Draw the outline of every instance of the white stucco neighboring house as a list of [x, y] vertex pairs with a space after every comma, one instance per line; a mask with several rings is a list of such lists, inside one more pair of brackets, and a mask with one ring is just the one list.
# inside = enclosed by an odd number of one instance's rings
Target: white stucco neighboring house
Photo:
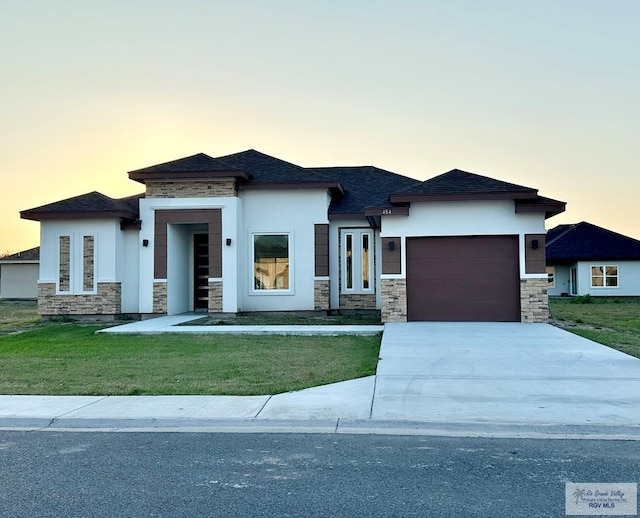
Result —
[[565, 203], [539, 196], [537, 190], [454, 169], [423, 182], [371, 166], [306, 168], [251, 150], [216, 158], [201, 154], [129, 172], [129, 178], [144, 185], [144, 194], [116, 200], [95, 192], [21, 212], [21, 217], [41, 222], [41, 265], [38, 287], [39, 311], [44, 317], [60, 315], [147, 316], [199, 311], [216, 314], [263, 311], [379, 311], [383, 322], [414, 320], [476, 320], [542, 322], [548, 320], [547, 279], [545, 264], [545, 219], [564, 211]]
[[8, 255], [0, 258], [0, 298], [5, 299], [36, 299], [38, 292], [37, 288], [39, 265], [39, 246], [31, 249]]
[[640, 296], [640, 241], [587, 222], [560, 225], [550, 230], [546, 240], [546, 248], [549, 296], [573, 296], [580, 295], [603, 296]]

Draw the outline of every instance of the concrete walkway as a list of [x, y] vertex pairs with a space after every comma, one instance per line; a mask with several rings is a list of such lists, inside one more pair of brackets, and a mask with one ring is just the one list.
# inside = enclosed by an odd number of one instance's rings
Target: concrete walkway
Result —
[[147, 334], [170, 333], [215, 334], [250, 334], [254, 335], [267, 334], [294, 335], [302, 336], [307, 335], [322, 335], [326, 336], [349, 335], [374, 335], [383, 331], [383, 326], [365, 325], [346, 326], [334, 325], [262, 325], [258, 326], [240, 325], [183, 325], [189, 322], [203, 318], [202, 314], [189, 313], [179, 315], [159, 317], [108, 328], [98, 331], [98, 333], [117, 334]]
[[74, 430], [256, 432], [382, 433], [434, 435], [507, 437], [556, 437], [625, 439], [640, 440], [640, 360], [586, 340], [549, 325], [496, 323], [411, 323], [385, 325], [377, 375], [285, 394], [258, 396], [0, 396], [0, 428], [28, 430]]

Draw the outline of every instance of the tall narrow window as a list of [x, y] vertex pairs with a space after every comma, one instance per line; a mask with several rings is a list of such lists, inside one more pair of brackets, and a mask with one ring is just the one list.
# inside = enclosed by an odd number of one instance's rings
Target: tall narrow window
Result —
[[362, 290], [368, 290], [370, 286], [369, 275], [369, 241], [370, 237], [369, 234], [362, 234]]
[[290, 286], [290, 278], [289, 265], [290, 261], [289, 248], [289, 235], [285, 234], [277, 234], [269, 235], [262, 234], [260, 235], [254, 235], [254, 240], [253, 244], [254, 252], [254, 290], [288, 290]]
[[344, 229], [341, 234], [341, 292], [346, 294], [373, 293], [375, 284], [374, 277], [373, 258], [374, 254], [373, 249], [373, 232], [369, 229]]
[[58, 290], [66, 292], [70, 290], [70, 250], [71, 240], [70, 236], [59, 236], [59, 271]]
[[346, 242], [345, 245], [345, 258], [346, 266], [345, 264], [346, 286], [347, 289], [353, 289], [353, 236], [352, 234], [346, 234], [345, 237]]

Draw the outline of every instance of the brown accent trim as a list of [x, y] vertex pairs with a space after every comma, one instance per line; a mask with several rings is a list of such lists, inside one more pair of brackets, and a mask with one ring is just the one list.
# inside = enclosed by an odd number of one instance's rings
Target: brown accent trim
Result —
[[396, 194], [390, 196], [390, 203], [396, 203], [425, 202], [446, 201], [488, 200], [505, 200], [530, 199], [536, 195], [536, 190], [528, 192], [519, 192], [521, 191], [511, 192], [469, 193], [441, 194]]
[[66, 212], [62, 211], [58, 212], [48, 211], [27, 210], [19, 212], [21, 219], [25, 219], [37, 221], [59, 219], [106, 219], [121, 218], [130, 219], [136, 215], [132, 212], [122, 211], [82, 211]]
[[296, 183], [292, 182], [278, 183], [254, 183], [239, 183], [237, 187], [238, 190], [272, 190], [295, 189], [313, 189], [324, 188], [341, 195], [345, 192], [340, 182], [304, 182]]
[[566, 202], [545, 202], [541, 203], [529, 202], [526, 200], [516, 200], [516, 204], [515, 211], [517, 214], [522, 213], [536, 213], [541, 212], [545, 213], [545, 220], [553, 216], [560, 214], [566, 210]]
[[390, 207], [376, 208], [374, 207], [365, 209], [365, 216], [408, 216], [410, 210], [409, 206], [399, 206], [397, 207]]
[[331, 221], [351, 220], [356, 219], [362, 219], [364, 223], [366, 218], [363, 212], [358, 213], [329, 213], [328, 218]]
[[247, 180], [251, 179], [251, 175], [241, 170], [230, 169], [222, 171], [177, 171], [171, 172], [167, 171], [159, 172], [129, 172], [128, 174], [130, 179], [144, 184], [146, 180], [161, 180], [166, 181], [185, 180], [231, 178], [241, 178]]
[[[402, 244], [400, 237], [382, 237], [382, 274], [402, 274], [401, 252]], [[393, 243], [393, 250], [390, 249], [390, 243]]]
[[314, 239], [315, 261], [315, 277], [324, 277], [329, 276], [329, 224], [314, 224]]
[[209, 277], [222, 277], [222, 226], [221, 209], [185, 209], [181, 210], [155, 210], [154, 273], [154, 279], [165, 279], [167, 275], [167, 224], [208, 224], [209, 244]]
[[[525, 237], [525, 273], [530, 274], [541, 274], [546, 273], [545, 234], [527, 234]], [[533, 242], [537, 240], [537, 248], [533, 249]]]
[[120, 225], [120, 229], [124, 231], [125, 230], [141, 230], [141, 222], [142, 221], [139, 220], [135, 221], [121, 221]]

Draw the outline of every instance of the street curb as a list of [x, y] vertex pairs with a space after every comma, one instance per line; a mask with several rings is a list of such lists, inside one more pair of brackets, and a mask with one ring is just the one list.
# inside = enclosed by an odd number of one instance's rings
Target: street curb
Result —
[[0, 418], [0, 430], [76, 432], [153, 432], [198, 433], [250, 433], [370, 435], [398, 435], [482, 438], [614, 440], [640, 441], [640, 426], [596, 425], [496, 423], [478, 422], [459, 423], [338, 419], [306, 420], [287, 420], [254, 418], [240, 419], [197, 419], [189, 418], [133, 419], [29, 418]]

